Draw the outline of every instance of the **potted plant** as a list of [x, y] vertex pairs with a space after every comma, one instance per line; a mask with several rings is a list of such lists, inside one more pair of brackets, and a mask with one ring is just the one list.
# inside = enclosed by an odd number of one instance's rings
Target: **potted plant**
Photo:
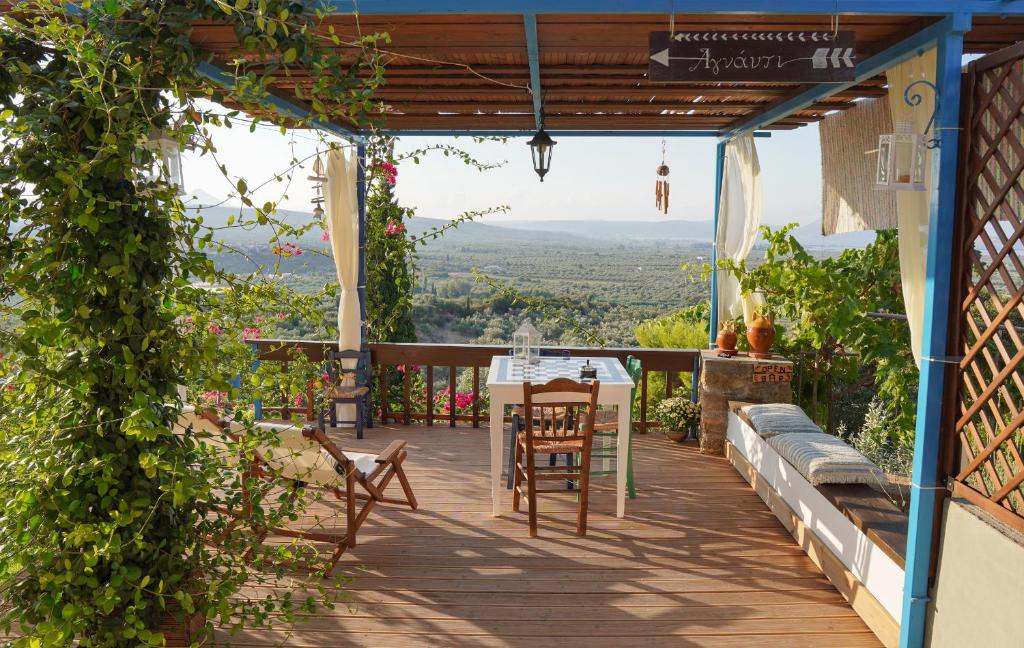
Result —
[[685, 397], [671, 397], [660, 402], [656, 409], [657, 416], [666, 437], [673, 441], [680, 442], [684, 440], [689, 436], [691, 431], [700, 421], [701, 408], [700, 403], [691, 401]]

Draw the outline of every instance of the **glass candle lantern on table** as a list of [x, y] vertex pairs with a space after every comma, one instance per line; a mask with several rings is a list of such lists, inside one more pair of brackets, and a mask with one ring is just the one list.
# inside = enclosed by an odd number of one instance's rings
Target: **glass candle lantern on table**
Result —
[[513, 360], [526, 364], [532, 364], [537, 362], [540, 354], [539, 350], [540, 334], [529, 319], [526, 319], [513, 334]]

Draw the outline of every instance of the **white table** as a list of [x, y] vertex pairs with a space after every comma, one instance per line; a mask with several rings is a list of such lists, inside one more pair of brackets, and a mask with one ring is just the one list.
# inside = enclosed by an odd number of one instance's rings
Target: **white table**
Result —
[[508, 356], [493, 356], [487, 381], [490, 398], [490, 454], [493, 516], [497, 516], [510, 507], [512, 497], [503, 486], [501, 476], [503, 464], [504, 416], [506, 406], [523, 404], [523, 382], [544, 383], [560, 376], [579, 381], [579, 367], [588, 361], [597, 368], [597, 378], [600, 382], [598, 401], [600, 405], [616, 407], [618, 416], [616, 447], [616, 516], [624, 517], [625, 509], [629, 439], [631, 431], [631, 394], [634, 384], [628, 373], [618, 359], [606, 357], [575, 357], [567, 359], [555, 357], [541, 357], [537, 364], [524, 365]]

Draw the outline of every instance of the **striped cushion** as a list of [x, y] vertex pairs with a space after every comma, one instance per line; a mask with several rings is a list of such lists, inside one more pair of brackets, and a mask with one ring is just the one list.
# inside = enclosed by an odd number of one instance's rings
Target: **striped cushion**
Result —
[[760, 404], [744, 406], [741, 410], [750, 420], [756, 431], [761, 437], [766, 439], [777, 435], [789, 433], [822, 433], [821, 429], [811, 420], [799, 406], [791, 404], [774, 403], [776, 404]]
[[788, 433], [778, 435], [767, 439], [768, 444], [799, 471], [813, 486], [825, 484], [856, 484], [875, 485], [886, 479], [884, 472], [858, 451], [837, 437], [822, 433], [813, 434], [805, 433]]

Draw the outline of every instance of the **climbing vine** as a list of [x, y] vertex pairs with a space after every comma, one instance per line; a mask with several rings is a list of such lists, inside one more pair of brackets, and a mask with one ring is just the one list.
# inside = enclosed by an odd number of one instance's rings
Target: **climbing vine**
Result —
[[[238, 595], [243, 585], [282, 579], [286, 567], [311, 558], [303, 547], [283, 548], [270, 558], [257, 551], [256, 536], [236, 519], [244, 485], [259, 526], [274, 526], [300, 511], [306, 497], [286, 498], [241, 478], [238, 468], [174, 426], [182, 407], [198, 399], [179, 400], [177, 385], [197, 385], [223, 396], [221, 413], [244, 421], [264, 384], [257, 380], [239, 382], [232, 371], [248, 365], [245, 336], [254, 311], [313, 314], [316, 299], [299, 297], [257, 274], [238, 276], [216, 269], [203, 252], [215, 245], [215, 232], [183, 207], [161, 167], [158, 153], [142, 144], [160, 133], [205, 155], [217, 155], [212, 126], [230, 125], [240, 113], [216, 113], [199, 100], [224, 101], [279, 127], [304, 125], [268, 111], [261, 103], [274, 79], [296, 75], [298, 97], [312, 108], [310, 118], [366, 125], [374, 110], [372, 96], [384, 73], [375, 45], [380, 35], [339, 35], [308, 2], [284, 0], [22, 0], [0, 18], [0, 368], [0, 626], [19, 629], [22, 646], [119, 646], [163, 643], [158, 627], [168, 611], [199, 614], [232, 628], [288, 622], [313, 604], [289, 596], [249, 602]], [[246, 54], [227, 62], [227, 87], [209, 77], [212, 55], [189, 39], [196, 22], [224, 24]], [[220, 166], [260, 224], [277, 224], [275, 203], [254, 204], [249, 181]], [[250, 457], [256, 444], [268, 442], [252, 427], [242, 442], [233, 442], [232, 456]]]

